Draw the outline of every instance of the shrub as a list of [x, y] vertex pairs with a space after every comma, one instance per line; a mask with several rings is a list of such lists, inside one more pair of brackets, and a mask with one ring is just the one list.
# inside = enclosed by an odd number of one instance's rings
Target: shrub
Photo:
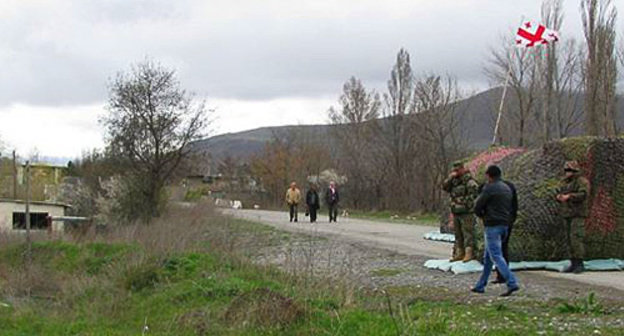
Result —
[[154, 261], [148, 261], [129, 268], [125, 273], [123, 279], [123, 285], [125, 289], [135, 292], [141, 291], [145, 289], [152, 288], [158, 283], [161, 277], [160, 274], [160, 267]]
[[594, 292], [590, 292], [587, 298], [570, 303], [564, 302], [557, 306], [557, 311], [561, 313], [576, 313], [588, 315], [589, 314], [602, 314], [606, 313], [602, 305], [596, 297]]

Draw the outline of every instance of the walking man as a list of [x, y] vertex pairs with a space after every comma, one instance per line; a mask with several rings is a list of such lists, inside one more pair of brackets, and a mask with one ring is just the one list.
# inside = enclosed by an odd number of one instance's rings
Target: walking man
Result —
[[312, 182], [309, 189], [306, 194], [306, 200], [307, 210], [309, 214], [311, 223], [315, 223], [317, 216], [317, 212], [320, 207], [320, 201], [318, 193], [316, 189], [316, 185]]
[[566, 238], [571, 259], [571, 265], [563, 271], [565, 272], [582, 273], [584, 269], [583, 261], [584, 257], [584, 238], [585, 232], [584, 227], [587, 214], [587, 201], [589, 190], [589, 181], [581, 175], [580, 167], [577, 161], [567, 161], [564, 166], [565, 175], [557, 194], [556, 199], [559, 203], [559, 213], [565, 222]]
[[329, 222], [336, 222], [337, 218], [339, 198], [339, 194], [334, 181], [331, 181], [325, 195], [325, 200], [328, 206], [329, 214]]
[[[512, 209], [511, 218], [508, 227], [508, 233], [505, 238], [502, 242], [502, 253], [505, 261], [509, 266], [509, 242], [511, 235], [513, 227], [517, 217], [518, 205], [518, 201], [516, 189], [514, 184], [508, 181], [504, 180], [502, 181], [508, 185], [512, 192]], [[494, 281], [491, 282], [494, 284], [499, 284], [506, 283], [506, 280], [498, 269], [496, 267], [496, 277]]]
[[501, 180], [502, 171], [498, 166], [493, 165], [488, 167], [485, 174], [488, 182], [484, 187], [475, 204], [475, 214], [483, 219], [485, 242], [485, 251], [483, 259], [483, 271], [480, 278], [471, 291], [478, 293], [484, 293], [493, 265], [495, 265], [507, 283], [507, 290], [500, 296], [508, 296], [519, 289], [516, 279], [502, 255], [502, 242], [507, 238], [509, 225], [512, 219], [513, 207], [513, 193], [510, 187]]
[[286, 193], [286, 201], [289, 207], [290, 215], [290, 222], [297, 222], [298, 211], [297, 207], [301, 200], [301, 194], [294, 181], [293, 181], [290, 186]]
[[453, 163], [453, 169], [450, 175], [443, 183], [443, 190], [450, 194], [450, 208], [453, 218], [453, 227], [455, 235], [455, 242], [453, 250], [453, 255], [450, 260], [451, 262], [463, 260], [465, 262], [473, 260], [474, 246], [474, 238], [473, 233], [474, 225], [473, 204], [477, 194], [479, 186], [460, 160]]

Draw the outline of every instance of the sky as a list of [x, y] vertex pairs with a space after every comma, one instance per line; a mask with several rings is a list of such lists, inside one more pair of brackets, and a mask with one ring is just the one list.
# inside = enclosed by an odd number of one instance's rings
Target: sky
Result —
[[[83, 151], [104, 146], [104, 132], [97, 120], [105, 113], [109, 82], [119, 71], [128, 71], [132, 65], [150, 58], [176, 71], [182, 86], [204, 100], [213, 113], [212, 135], [275, 125], [327, 123], [327, 108], [336, 103], [344, 83], [351, 75], [361, 79], [366, 87], [383, 92], [398, 50], [403, 47], [411, 54], [412, 66], [417, 75], [434, 73], [453, 75], [466, 92], [477, 92], [490, 86], [483, 72], [490, 48], [499, 45], [502, 35], [513, 36], [514, 28], [524, 19], [539, 20], [541, 0], [305, 0], [180, 0], [176, 1], [118, 0], [1, 0], [0, 5], [0, 99], [0, 135], [5, 151], [15, 149], [23, 156], [36, 152], [43, 156], [78, 157]], [[578, 0], [564, 0], [565, 20], [561, 32], [562, 39], [582, 37]], [[624, 8], [624, 0], [614, 0], [615, 6]], [[618, 34], [624, 33], [621, 17], [618, 27]]]

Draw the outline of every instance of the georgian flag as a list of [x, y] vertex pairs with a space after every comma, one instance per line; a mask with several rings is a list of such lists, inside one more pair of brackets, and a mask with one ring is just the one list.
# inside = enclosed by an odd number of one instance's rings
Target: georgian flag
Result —
[[516, 46], [529, 48], [538, 45], [543, 45], [547, 44], [551, 42], [555, 42], [559, 40], [559, 34], [555, 31], [547, 28], [541, 24], [537, 24], [533, 22], [528, 21], [523, 23], [521, 27], [519, 27], [515, 38]]

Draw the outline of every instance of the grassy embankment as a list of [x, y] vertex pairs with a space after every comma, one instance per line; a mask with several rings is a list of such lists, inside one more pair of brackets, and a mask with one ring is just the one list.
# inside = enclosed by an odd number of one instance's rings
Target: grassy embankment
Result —
[[[529, 335], [542, 330], [549, 334], [560, 333], [552, 319], [575, 321], [579, 319], [621, 319], [623, 314], [603, 307], [594, 301], [583, 303], [568, 302], [566, 306], [558, 302], [526, 301], [488, 301], [472, 304], [463, 297], [439, 288], [400, 287], [381, 290], [358, 289], [357, 284], [335, 279], [331, 281], [308, 276], [304, 270], [284, 272], [270, 266], [252, 264], [249, 256], [265, 246], [281, 244], [288, 240], [288, 235], [254, 224], [220, 217], [205, 207], [198, 206], [192, 209], [175, 209], [151, 226], [131, 226], [111, 230], [103, 236], [84, 236], [79, 239], [46, 239], [35, 242], [33, 250], [33, 262], [29, 267], [25, 264], [23, 243], [6, 236], [0, 243], [0, 329], [2, 335], [216, 335], [480, 335]], [[582, 324], [577, 327], [578, 334], [592, 333], [598, 328]], [[618, 334], [621, 330], [600, 328], [601, 335]]]

